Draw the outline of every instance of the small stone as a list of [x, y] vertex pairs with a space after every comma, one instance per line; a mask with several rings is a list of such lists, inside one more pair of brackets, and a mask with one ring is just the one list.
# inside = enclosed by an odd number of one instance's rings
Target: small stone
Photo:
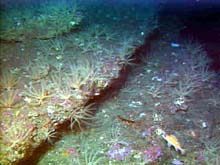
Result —
[[174, 48], [180, 47], [180, 44], [172, 42], [170, 45], [172, 46], [170, 47], [176, 47]]
[[207, 123], [206, 122], [202, 122], [202, 128], [207, 128]]
[[139, 114], [140, 119], [141, 118], [146, 116], [146, 113], [143, 112]]
[[153, 105], [156, 107], [160, 106], [160, 104], [162, 103], [158, 102]]

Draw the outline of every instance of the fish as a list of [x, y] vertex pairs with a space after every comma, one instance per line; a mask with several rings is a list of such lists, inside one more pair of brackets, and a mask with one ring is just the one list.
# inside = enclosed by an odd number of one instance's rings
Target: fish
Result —
[[163, 132], [162, 137], [167, 143], [169, 148], [170, 147], [174, 147], [174, 148], [178, 153], [178, 151], [183, 155], [187, 154], [186, 153], [186, 150], [182, 148], [180, 143], [176, 137], [177, 136], [171, 135], [173, 134], [169, 135], [165, 133], [164, 134]]
[[126, 119], [121, 117], [121, 116], [118, 115], [117, 118], [119, 121], [129, 126], [140, 126], [140, 122], [135, 121]]

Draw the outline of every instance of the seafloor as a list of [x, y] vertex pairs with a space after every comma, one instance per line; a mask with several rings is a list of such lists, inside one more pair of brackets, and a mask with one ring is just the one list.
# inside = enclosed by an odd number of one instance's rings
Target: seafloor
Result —
[[4, 6], [1, 15], [5, 16], [2, 23], [0, 39], [1, 74], [0, 81], [1, 136], [0, 141], [0, 165], [10, 164], [69, 165], [112, 165], [116, 164], [133, 165], [157, 164], [166, 165], [216, 165], [220, 164], [220, 145], [219, 140], [220, 132], [219, 128], [220, 120], [220, 75], [215, 71], [208, 69], [211, 61], [200, 43], [195, 40], [184, 40], [180, 37], [181, 23], [176, 17], [166, 17], [170, 20], [159, 22], [159, 6], [146, 4], [145, 5], [118, 3], [83, 2], [73, 3], [59, 1], [59, 3], [35, 4]]

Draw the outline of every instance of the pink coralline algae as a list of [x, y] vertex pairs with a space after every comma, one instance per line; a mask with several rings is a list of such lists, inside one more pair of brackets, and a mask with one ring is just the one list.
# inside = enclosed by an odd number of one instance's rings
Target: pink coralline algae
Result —
[[108, 157], [115, 160], [121, 161], [126, 160], [126, 158], [130, 156], [131, 155], [133, 151], [131, 147], [128, 144], [116, 143], [114, 144], [110, 147], [110, 149], [107, 153], [107, 157]]
[[142, 152], [142, 157], [146, 162], [147, 163], [152, 162], [156, 160], [160, 157], [162, 156], [162, 150], [160, 146], [151, 146], [151, 147], [143, 151]]
[[73, 148], [68, 148], [65, 150], [65, 154], [66, 153], [69, 155], [75, 156], [79, 156], [79, 152], [75, 149]]
[[201, 164], [207, 161], [205, 159], [204, 153], [201, 152], [197, 154], [195, 158], [196, 160], [196, 162], [201, 163]]

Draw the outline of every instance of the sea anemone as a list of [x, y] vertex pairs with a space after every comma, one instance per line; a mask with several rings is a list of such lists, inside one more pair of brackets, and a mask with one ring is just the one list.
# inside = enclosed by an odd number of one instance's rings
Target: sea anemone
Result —
[[41, 79], [45, 77], [49, 74], [50, 69], [50, 65], [47, 63], [48, 59], [41, 57], [37, 59], [36, 59], [28, 64], [25, 68], [25, 69], [27, 72], [28, 73], [26, 77], [31, 78], [29, 79], [34, 80], [36, 81]]
[[14, 74], [9, 70], [6, 69], [2, 71], [0, 75], [1, 76], [0, 81], [0, 89], [3, 89], [10, 90], [15, 87], [18, 82], [18, 79], [15, 74]]
[[24, 100], [31, 105], [35, 105], [37, 106], [42, 104], [46, 99], [51, 97], [52, 95], [49, 93], [48, 86], [47, 86], [45, 81], [41, 81], [40, 84], [35, 85], [35, 86], [31, 83], [30, 82], [29, 86], [25, 86], [26, 90], [27, 89], [22, 95], [25, 97]]
[[0, 96], [0, 108], [6, 109], [10, 109], [16, 107], [17, 103], [18, 103], [18, 99], [17, 94], [19, 92], [12, 90], [8, 91], [4, 91]]
[[90, 76], [94, 69], [94, 66], [92, 62], [88, 60], [84, 59], [80, 61], [77, 61], [73, 64], [70, 65], [70, 72], [67, 76], [66, 80], [71, 88], [75, 90], [77, 90], [81, 89], [82, 86], [85, 85], [88, 80], [89, 80]]
[[93, 107], [92, 109], [93, 104], [89, 104], [84, 107], [80, 107], [74, 108], [73, 109], [70, 116], [70, 123], [71, 121], [70, 128], [73, 129], [75, 125], [76, 123], [80, 129], [82, 128], [82, 124], [89, 124], [89, 121], [93, 119], [94, 118], [93, 115]]
[[58, 136], [58, 132], [57, 134], [56, 130], [52, 129], [53, 130], [45, 131], [44, 132], [45, 142], [46, 142], [52, 145], [52, 143], [53, 145], [55, 140]]

